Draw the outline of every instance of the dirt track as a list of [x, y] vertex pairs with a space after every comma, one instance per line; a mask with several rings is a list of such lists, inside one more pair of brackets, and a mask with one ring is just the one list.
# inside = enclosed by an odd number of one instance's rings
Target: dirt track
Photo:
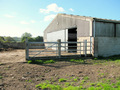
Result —
[[21, 50], [23, 49], [19, 50], [15, 50], [5, 51], [0, 52], [0, 63], [12, 63], [21, 62], [25, 62], [25, 50]]

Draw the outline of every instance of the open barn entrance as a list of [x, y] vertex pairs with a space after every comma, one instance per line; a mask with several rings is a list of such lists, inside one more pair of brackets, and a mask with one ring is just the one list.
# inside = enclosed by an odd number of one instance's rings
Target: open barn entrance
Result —
[[[72, 29], [68, 29], [68, 42], [77, 42], [77, 28], [70, 28]], [[77, 43], [68, 43], [68, 50], [69, 54], [71, 52], [77, 52]]]

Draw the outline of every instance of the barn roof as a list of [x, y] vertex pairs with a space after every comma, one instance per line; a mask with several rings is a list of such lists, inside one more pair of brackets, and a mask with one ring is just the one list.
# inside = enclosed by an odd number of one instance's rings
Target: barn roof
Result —
[[120, 25], [120, 20], [116, 20], [108, 19], [99, 18], [87, 16], [74, 15], [70, 14], [59, 13], [58, 15], [60, 15], [68, 17], [81, 18], [86, 18], [91, 19], [97, 21], [102, 22], [115, 23], [119, 23]]

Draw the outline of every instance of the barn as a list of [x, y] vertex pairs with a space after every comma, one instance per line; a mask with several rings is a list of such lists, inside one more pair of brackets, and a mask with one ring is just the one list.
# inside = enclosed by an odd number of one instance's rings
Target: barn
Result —
[[49, 42], [58, 41], [56, 40], [61, 39], [62, 42], [81, 42], [85, 40], [93, 42], [92, 43], [92, 55], [96, 57], [101, 56], [105, 57], [115, 55], [119, 55], [120, 53], [120, 21], [108, 19], [104, 19], [91, 17], [82, 16], [74, 15], [62, 14], [58, 14], [48, 26], [44, 31], [44, 42]]

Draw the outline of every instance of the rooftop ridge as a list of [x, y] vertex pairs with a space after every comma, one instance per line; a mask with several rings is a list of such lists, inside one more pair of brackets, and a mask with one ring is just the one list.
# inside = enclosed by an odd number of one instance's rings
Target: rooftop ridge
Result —
[[112, 22], [116, 21], [114, 22], [120, 22], [120, 20], [110, 19], [99, 18], [90, 16], [83, 16], [70, 14], [62, 13], [57, 14], [59, 15], [63, 15], [76, 16], [80, 17], [79, 16], [81, 17], [90, 18], [97, 20], [101, 21], [99, 20], [106, 21], [114, 21]]

